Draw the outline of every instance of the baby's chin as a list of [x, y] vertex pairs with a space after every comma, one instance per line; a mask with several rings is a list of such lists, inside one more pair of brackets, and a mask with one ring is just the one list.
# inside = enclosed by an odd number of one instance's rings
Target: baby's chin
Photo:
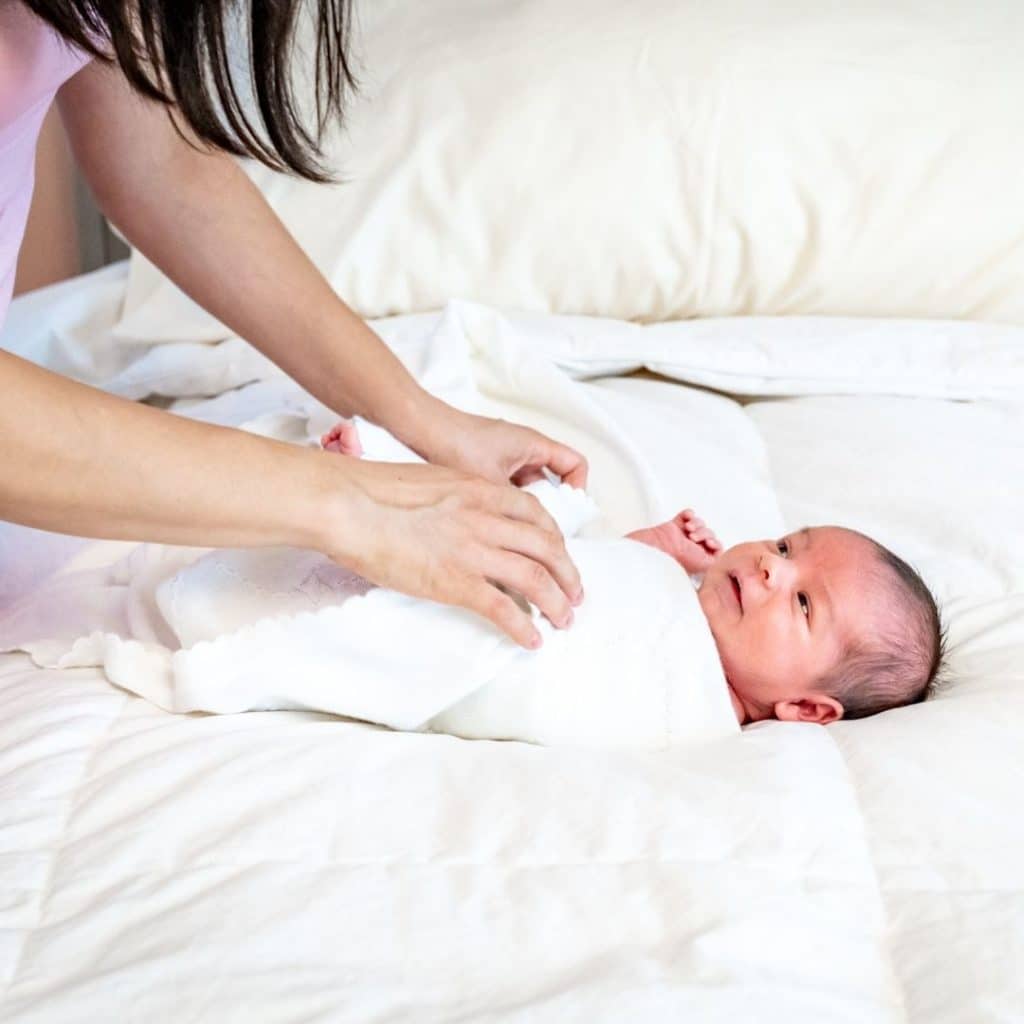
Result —
[[734, 712], [740, 725], [746, 724], [750, 719], [743, 702], [732, 685], [726, 676], [726, 680]]

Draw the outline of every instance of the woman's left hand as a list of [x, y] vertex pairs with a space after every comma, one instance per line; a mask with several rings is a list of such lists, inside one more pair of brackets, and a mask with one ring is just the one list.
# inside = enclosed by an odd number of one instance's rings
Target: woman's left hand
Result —
[[582, 454], [530, 428], [496, 419], [464, 413], [448, 408], [442, 425], [431, 431], [432, 437], [419, 452], [428, 461], [482, 477], [494, 483], [510, 482], [521, 486], [543, 478], [545, 468], [574, 487], [584, 488], [587, 482], [588, 463]]

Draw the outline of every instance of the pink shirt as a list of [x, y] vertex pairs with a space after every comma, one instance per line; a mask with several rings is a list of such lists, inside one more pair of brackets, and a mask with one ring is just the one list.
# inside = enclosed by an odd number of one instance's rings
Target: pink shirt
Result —
[[35, 150], [42, 121], [61, 85], [89, 61], [90, 56], [64, 42], [62, 37], [20, 3], [0, 0], [0, 326], [5, 319], [13, 288], [17, 258], [24, 232], [33, 190]]

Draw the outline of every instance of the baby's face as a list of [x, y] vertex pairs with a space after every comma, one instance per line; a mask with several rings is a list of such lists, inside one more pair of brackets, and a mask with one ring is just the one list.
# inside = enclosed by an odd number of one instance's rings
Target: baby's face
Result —
[[815, 527], [798, 531], [782, 538], [740, 544], [720, 554], [706, 573], [698, 597], [712, 630], [741, 722], [775, 717], [778, 702], [798, 701], [814, 691], [815, 681], [838, 664], [850, 640], [873, 629], [879, 612], [873, 548], [860, 536], [835, 527]]

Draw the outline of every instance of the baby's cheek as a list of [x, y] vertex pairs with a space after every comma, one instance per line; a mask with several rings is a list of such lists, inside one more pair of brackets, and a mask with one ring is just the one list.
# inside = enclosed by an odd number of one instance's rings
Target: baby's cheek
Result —
[[762, 703], [770, 704], [789, 695], [794, 683], [805, 675], [805, 668], [801, 663], [802, 652], [791, 633], [776, 622], [759, 620], [752, 612], [735, 633], [731, 650], [731, 660], [736, 678], [742, 681], [744, 697]]

